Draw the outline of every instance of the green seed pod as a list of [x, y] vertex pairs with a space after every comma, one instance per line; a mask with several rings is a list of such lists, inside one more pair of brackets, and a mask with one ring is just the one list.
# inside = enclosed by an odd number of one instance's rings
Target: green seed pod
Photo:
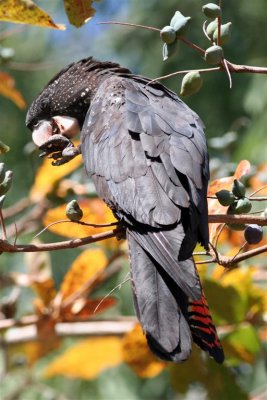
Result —
[[220, 190], [215, 194], [220, 204], [224, 206], [229, 206], [233, 204], [235, 200], [235, 197], [233, 193], [227, 190]]
[[10, 188], [12, 183], [13, 173], [13, 172], [9, 170], [5, 172], [5, 176], [4, 179], [0, 185], [0, 196], [6, 194]]
[[66, 215], [70, 220], [75, 221], [80, 221], [83, 216], [83, 212], [78, 203], [76, 200], [73, 200], [67, 204], [66, 209]]
[[[228, 43], [229, 39], [230, 39], [231, 33], [232, 24], [233, 23], [229, 22], [228, 23], [221, 25], [221, 43], [219, 44], [223, 45], [227, 43]], [[217, 42], [218, 38], [218, 26], [214, 32], [213, 36], [213, 40]]]
[[0, 183], [4, 180], [5, 176], [5, 174], [6, 170], [5, 165], [4, 163], [0, 163]]
[[223, 51], [222, 47], [215, 45], [210, 47], [206, 50], [205, 55], [204, 57], [206, 62], [209, 64], [215, 65], [220, 63], [222, 61], [223, 57]]
[[176, 32], [174, 28], [170, 26], [165, 26], [160, 32], [161, 39], [167, 44], [169, 44], [173, 43], [176, 39]]
[[0, 154], [4, 154], [8, 152], [10, 150], [9, 146], [8, 146], [5, 144], [0, 140]]
[[244, 197], [234, 201], [234, 203], [229, 207], [228, 212], [230, 214], [241, 214], [250, 212], [252, 205], [251, 201], [247, 198]]
[[202, 7], [202, 12], [209, 18], [216, 18], [221, 16], [221, 9], [217, 4], [213, 3], [208, 3]]
[[210, 22], [207, 27], [206, 30], [207, 35], [213, 40], [213, 37], [214, 33], [216, 30], [218, 26], [218, 22], [217, 19], [215, 20]]
[[2, 209], [6, 196], [5, 195], [1, 195], [3, 196], [0, 196], [0, 211]]
[[178, 43], [176, 40], [174, 43], [168, 44], [164, 43], [163, 46], [163, 61], [165, 61], [170, 57], [177, 52], [178, 48]]
[[183, 15], [178, 11], [176, 11], [172, 19], [171, 20], [170, 25], [176, 32], [177, 37], [181, 37], [185, 36], [189, 28], [191, 21], [191, 17], [186, 17]]
[[233, 183], [232, 190], [233, 194], [238, 198], [243, 198], [245, 195], [246, 189], [243, 183], [236, 179], [235, 179]]
[[184, 76], [181, 85], [181, 90], [180, 95], [183, 96], [189, 96], [194, 94], [198, 92], [202, 86], [203, 84], [203, 79], [201, 75], [198, 71], [191, 71]]
[[227, 224], [228, 227], [232, 230], [239, 231], [243, 231], [246, 227], [246, 225], [244, 224]]

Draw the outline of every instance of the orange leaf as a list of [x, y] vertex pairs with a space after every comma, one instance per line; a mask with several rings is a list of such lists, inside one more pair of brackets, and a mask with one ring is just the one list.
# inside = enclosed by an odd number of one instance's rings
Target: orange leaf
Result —
[[43, 163], [39, 168], [37, 172], [35, 177], [35, 181], [31, 190], [30, 195], [31, 200], [35, 202], [39, 202], [41, 200], [50, 193], [52, 192], [55, 186], [61, 178], [69, 174], [75, 170], [82, 164], [82, 160], [80, 155], [69, 162], [63, 165], [59, 166], [53, 166], [50, 159], [45, 159]]
[[46, 369], [44, 373], [46, 377], [52, 377], [58, 375], [62, 375], [70, 378], [93, 379], [97, 377], [100, 373], [106, 369], [114, 367], [118, 365], [122, 362], [122, 353], [121, 340], [119, 337], [112, 337], [98, 338], [94, 338], [82, 341], [69, 349], [64, 353], [53, 361]]
[[65, 9], [70, 23], [75, 26], [78, 27], [82, 26], [82, 25], [93, 17], [95, 13], [95, 9], [92, 6], [94, 0], [64, 0]]
[[76, 259], [69, 270], [65, 276], [60, 289], [63, 298], [66, 298], [80, 289], [86, 282], [91, 281], [94, 283], [100, 273], [104, 271], [107, 265], [107, 259], [102, 249], [96, 248], [92, 248], [82, 252]]
[[242, 176], [249, 174], [251, 167], [251, 166], [250, 162], [246, 160], [242, 160], [238, 165], [234, 174], [234, 178], [239, 180]]
[[161, 373], [164, 368], [166, 367], [166, 363], [157, 359], [151, 352], [149, 348], [145, 337], [139, 324], [136, 324], [132, 331], [125, 335], [123, 339], [123, 346], [122, 351], [123, 357], [123, 361], [127, 363], [135, 372], [139, 376], [143, 378], [152, 378], [156, 376]]
[[35, 25], [43, 27], [47, 27], [52, 28], [63, 30], [66, 28], [62, 25], [55, 24], [51, 17], [44, 11], [36, 5], [33, 1], [29, 0], [2, 0], [0, 3], [0, 20], [16, 23]]
[[[26, 107], [26, 104], [20, 92], [16, 90], [15, 85], [14, 79], [8, 74], [4, 72], [0, 72], [0, 94], [4, 96], [14, 102], [18, 107], [22, 109]], [[1, 15], [1, 11], [0, 9], [0, 13]]]
[[[257, 172], [250, 180], [251, 187], [253, 191], [255, 191], [267, 185], [267, 163], [260, 165]], [[260, 191], [257, 195], [260, 196], [266, 196], [267, 194], [267, 187], [264, 188], [264, 189]]]
[[[92, 199], [79, 201], [79, 204], [83, 211], [83, 217], [82, 221], [94, 224], [108, 224], [116, 221], [112, 212], [101, 199], [96, 198]], [[69, 238], [80, 238], [108, 231], [113, 227], [96, 227], [84, 226], [77, 224], [67, 222], [51, 226], [49, 230], [54, 233]], [[47, 212], [43, 220], [43, 224], [46, 226], [61, 219], [66, 219], [66, 215], [65, 212], [66, 206], [62, 205]], [[119, 241], [115, 238], [104, 240], [104, 244], [113, 248], [119, 246]]]

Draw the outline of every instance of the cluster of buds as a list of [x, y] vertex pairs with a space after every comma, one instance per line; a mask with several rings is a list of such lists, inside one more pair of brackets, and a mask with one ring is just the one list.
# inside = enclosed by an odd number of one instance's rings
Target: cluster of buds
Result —
[[[227, 190], [221, 190], [216, 193], [216, 196], [220, 204], [228, 207], [227, 213], [233, 215], [246, 214], [250, 212], [252, 207], [252, 204], [250, 200], [246, 195], [246, 189], [245, 185], [241, 182], [235, 178], [231, 191]], [[261, 226], [254, 224], [247, 225], [245, 224], [228, 224], [229, 228], [235, 230], [239, 230], [244, 231], [244, 236], [246, 241], [250, 244], [257, 244], [262, 240], [263, 236], [263, 230]]]
[[[204, 31], [206, 36], [213, 44], [205, 50], [204, 59], [209, 65], [219, 65], [223, 62], [224, 56], [223, 48], [221, 47], [229, 41], [231, 33], [232, 23], [230, 22], [223, 24], [221, 22], [222, 11], [220, 6], [214, 3], [208, 3], [202, 7], [202, 11], [209, 21], [205, 21], [204, 26]], [[163, 40], [163, 60], [165, 61], [177, 51], [178, 45], [178, 39], [182, 38], [187, 34], [191, 21], [191, 17], [184, 16], [180, 11], [176, 11], [170, 22], [170, 24], [162, 28], [160, 32], [161, 39]], [[202, 86], [203, 82], [203, 78], [199, 71], [191, 71], [184, 76], [182, 83], [180, 94], [183, 96], [189, 96], [198, 92]]]

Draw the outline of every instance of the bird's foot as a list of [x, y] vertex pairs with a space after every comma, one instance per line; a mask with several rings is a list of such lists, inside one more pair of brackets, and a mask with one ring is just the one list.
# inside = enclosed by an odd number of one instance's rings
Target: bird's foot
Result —
[[53, 159], [52, 165], [58, 166], [66, 163], [81, 153], [80, 145], [75, 147], [71, 141], [71, 140], [59, 134], [55, 134], [38, 148], [43, 152], [40, 155], [41, 158], [46, 156]]

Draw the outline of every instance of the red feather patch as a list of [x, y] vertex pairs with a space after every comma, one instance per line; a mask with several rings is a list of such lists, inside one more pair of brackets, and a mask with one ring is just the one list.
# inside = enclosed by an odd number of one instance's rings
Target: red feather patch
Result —
[[199, 301], [195, 301], [189, 300], [188, 307], [188, 320], [192, 334], [193, 340], [202, 350], [207, 351], [210, 355], [216, 362], [221, 363], [224, 361], [224, 353], [214, 325], [210, 313], [207, 301], [203, 293], [201, 298]]

